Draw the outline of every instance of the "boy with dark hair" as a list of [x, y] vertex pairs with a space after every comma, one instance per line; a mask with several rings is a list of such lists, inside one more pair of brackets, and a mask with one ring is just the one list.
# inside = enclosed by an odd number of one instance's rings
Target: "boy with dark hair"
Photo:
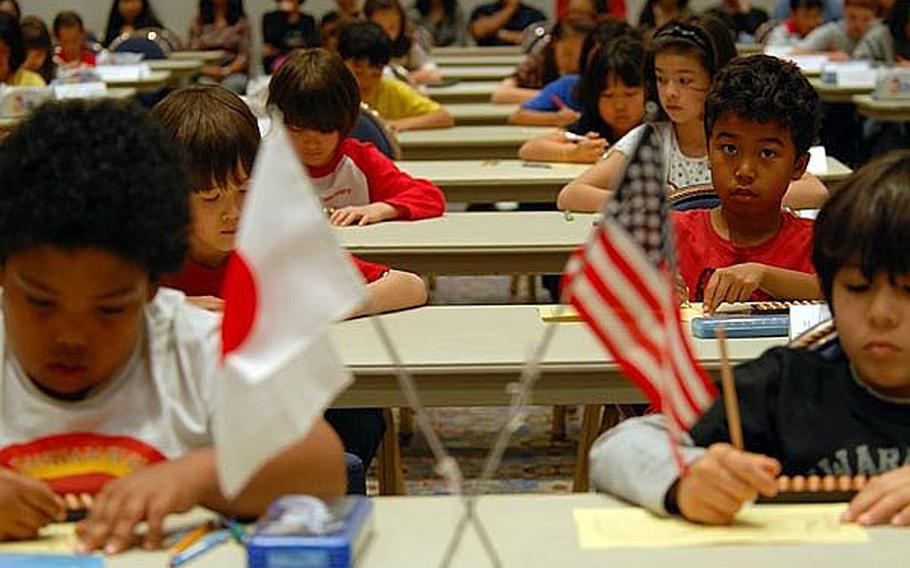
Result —
[[764, 45], [780, 47], [796, 45], [822, 24], [823, 0], [789, 0], [791, 9], [789, 19], [773, 28]]
[[450, 127], [455, 124], [452, 115], [436, 102], [421, 94], [405, 82], [384, 75], [384, 69], [391, 59], [391, 40], [386, 32], [378, 24], [368, 21], [348, 23], [341, 28], [338, 43], [338, 52], [347, 67], [356, 78], [360, 93], [360, 98], [383, 117], [392, 129], [398, 131]]
[[679, 274], [688, 288], [690, 300], [703, 301], [708, 312], [712, 312], [723, 302], [777, 299], [813, 299], [821, 296], [811, 262], [812, 222], [781, 209], [781, 203], [791, 182], [801, 178], [808, 164], [810, 144], [817, 138], [821, 117], [820, 102], [816, 92], [795, 65], [770, 56], [758, 55], [733, 60], [716, 77], [705, 102], [705, 127], [713, 186], [722, 204], [716, 208], [672, 212]]
[[[162, 284], [183, 291], [195, 305], [214, 311], [223, 309], [222, 286], [229, 257], [235, 246], [235, 239], [247, 185], [260, 141], [260, 135], [256, 119], [239, 96], [221, 86], [194, 86], [175, 91], [153, 109], [152, 114], [173, 138], [191, 174], [193, 192], [190, 196], [192, 219], [189, 256], [180, 273], [163, 275]], [[368, 307], [377, 313], [422, 305], [427, 299], [426, 285], [417, 275], [351, 257], [366, 281], [370, 301], [353, 315], [364, 315]], [[341, 435], [347, 449], [363, 463], [353, 471], [368, 468], [385, 428], [381, 413], [365, 409], [328, 410], [326, 417]], [[350, 428], [353, 421], [359, 428]]]
[[79, 552], [101, 549], [112, 555], [130, 546], [137, 524], [147, 523], [143, 546], [154, 548], [163, 544], [162, 522], [167, 515], [203, 506], [227, 515], [258, 516], [279, 495], [305, 492], [329, 498], [344, 493], [345, 479], [341, 446], [331, 427], [319, 419], [308, 435], [265, 464], [238, 497], [229, 501], [219, 492], [211, 427], [220, 351], [218, 317], [187, 305], [178, 291], [157, 288], [159, 275], [177, 269], [185, 254], [189, 216], [189, 186], [178, 156], [162, 129], [138, 109], [110, 101], [70, 101], [42, 106], [0, 145], [0, 282], [3, 287], [0, 380], [0, 538], [32, 538], [43, 525], [62, 518], [64, 505], [58, 495], [67, 493], [96, 495], [85, 522], [79, 526]]
[[870, 31], [881, 25], [877, 17], [879, 6], [879, 0], [844, 0], [844, 19], [827, 23], [813, 30], [802, 40], [797, 43], [795, 49], [795, 53], [827, 53], [838, 59], [846, 59], [852, 57], [855, 49]]
[[880, 158], [857, 171], [826, 203], [817, 219], [813, 258], [834, 318], [837, 337], [817, 349], [775, 348], [734, 370], [741, 413], [745, 452], [730, 447], [723, 401], [718, 401], [693, 429], [681, 451], [690, 468], [680, 477], [668, 445], [662, 416], [629, 420], [604, 435], [592, 447], [592, 476], [596, 486], [662, 514], [680, 514], [692, 521], [711, 524], [730, 523], [741, 506], [761, 494], [770, 497], [779, 492], [775, 476], [875, 475], [853, 499], [842, 520], [867, 525], [886, 523], [902, 526], [910, 525], [910, 471], [907, 440], [910, 428], [910, 258], [906, 247], [910, 234], [910, 153], [905, 151]]
[[96, 55], [86, 44], [86, 36], [83, 21], [80, 15], [74, 11], [63, 11], [58, 13], [53, 22], [53, 34], [57, 44], [54, 53], [54, 62], [61, 67], [95, 66], [96, 62]]
[[357, 81], [339, 57], [320, 49], [295, 50], [273, 77], [269, 86], [268, 106], [281, 110], [292, 142], [326, 208], [331, 211], [330, 220], [335, 225], [367, 224], [396, 219], [417, 219], [442, 216], [446, 203], [441, 190], [428, 181], [413, 178], [399, 169], [373, 146], [348, 137], [359, 113], [360, 103]]

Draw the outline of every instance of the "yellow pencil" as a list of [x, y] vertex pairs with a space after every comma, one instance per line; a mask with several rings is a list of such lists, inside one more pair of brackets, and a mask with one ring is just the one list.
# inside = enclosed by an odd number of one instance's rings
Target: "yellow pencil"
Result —
[[215, 528], [213, 521], [208, 521], [196, 527], [184, 536], [172, 547], [171, 552], [174, 555], [178, 554], [184, 551]]

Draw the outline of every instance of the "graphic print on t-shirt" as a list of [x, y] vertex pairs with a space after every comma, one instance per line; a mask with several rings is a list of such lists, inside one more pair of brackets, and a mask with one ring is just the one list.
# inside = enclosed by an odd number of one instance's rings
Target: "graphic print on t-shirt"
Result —
[[10, 445], [0, 450], [0, 466], [13, 470], [27, 477], [44, 481], [58, 494], [97, 494], [104, 485], [110, 481], [130, 474], [139, 469], [166, 459], [158, 450], [137, 439], [123, 436], [113, 436], [90, 433], [68, 433], [40, 438], [28, 442]]

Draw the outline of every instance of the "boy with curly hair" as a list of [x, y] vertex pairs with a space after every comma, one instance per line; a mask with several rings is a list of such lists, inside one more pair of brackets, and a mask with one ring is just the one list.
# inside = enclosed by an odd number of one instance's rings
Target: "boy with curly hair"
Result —
[[0, 369], [0, 539], [31, 538], [46, 524], [63, 518], [63, 494], [95, 495], [86, 520], [78, 527], [80, 552], [102, 549], [111, 555], [127, 548], [140, 521], [148, 526], [142, 545], [152, 549], [162, 544], [165, 516], [201, 506], [232, 516], [259, 516], [276, 496], [304, 492], [328, 498], [344, 494], [345, 477], [341, 443], [328, 425], [319, 419], [308, 435], [265, 464], [242, 493], [230, 501], [219, 492], [211, 427], [219, 352], [219, 317], [186, 304], [182, 293], [158, 287], [158, 276], [180, 268], [187, 247], [190, 184], [163, 130], [141, 110], [110, 101], [70, 101], [42, 106], [0, 145], [0, 284], [3, 288]]
[[800, 179], [809, 162], [809, 147], [818, 134], [821, 112], [817, 93], [794, 65], [769, 56], [758, 55], [734, 60], [717, 75], [705, 103], [705, 126], [713, 186], [722, 204], [715, 208], [672, 212], [679, 272], [689, 291], [689, 300], [703, 301], [707, 310], [712, 313], [722, 302], [777, 299], [817, 299], [821, 295], [811, 262], [812, 222], [782, 209], [782, 201], [791, 182]]

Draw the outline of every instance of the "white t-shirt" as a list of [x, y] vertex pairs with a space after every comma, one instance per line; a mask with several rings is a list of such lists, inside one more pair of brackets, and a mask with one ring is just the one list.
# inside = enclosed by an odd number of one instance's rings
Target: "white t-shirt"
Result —
[[[665, 166], [667, 173], [667, 195], [668, 203], [673, 206], [683, 201], [699, 197], [716, 197], [713, 186], [707, 154], [699, 158], [688, 157], [680, 150], [671, 121], [652, 123], [663, 142]], [[611, 152], [616, 151], [630, 157], [637, 147], [646, 125], [640, 125], [629, 132], [612, 145], [604, 157], [609, 156]]]
[[0, 384], [0, 464], [28, 476], [45, 480], [59, 493], [96, 493], [105, 482], [157, 461], [177, 458], [194, 449], [209, 447], [213, 444], [211, 427], [220, 343], [219, 316], [185, 304], [182, 292], [162, 288], [145, 309], [145, 330], [128, 363], [108, 382], [82, 401], [72, 402], [56, 400], [39, 390], [26, 375], [5, 341], [5, 326], [0, 326], [0, 340], [3, 344]]

